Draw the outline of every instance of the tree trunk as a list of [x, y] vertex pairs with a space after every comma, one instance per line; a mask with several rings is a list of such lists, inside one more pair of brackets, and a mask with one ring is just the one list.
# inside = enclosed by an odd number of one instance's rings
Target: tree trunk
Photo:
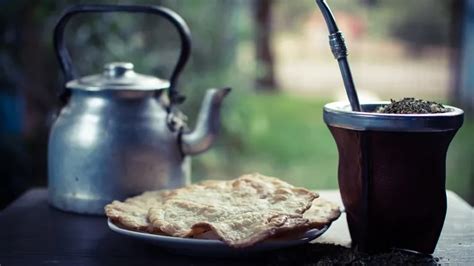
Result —
[[256, 88], [259, 90], [276, 90], [276, 83], [274, 73], [274, 59], [271, 44], [271, 35], [272, 31], [271, 27], [272, 17], [272, 8], [273, 0], [254, 0], [253, 3], [255, 34], [255, 43], [257, 67], [256, 74]]
[[364, 5], [368, 7], [373, 7], [377, 4], [377, 0], [360, 0], [360, 2]]
[[451, 81], [450, 88], [450, 98], [453, 103], [466, 109], [474, 109], [473, 103], [470, 107], [466, 99], [470, 99], [463, 89], [463, 71], [468, 74], [469, 70], [463, 68], [469, 67], [469, 64], [462, 64], [470, 59], [469, 55], [465, 55], [467, 42], [469, 41], [469, 38], [462, 38], [471, 31], [474, 32], [474, 30], [469, 28], [467, 23], [469, 16], [468, 2], [461, 0], [452, 0], [450, 6], [451, 11], [450, 32], [450, 49], [451, 47], [450, 60]]
[[22, 13], [23, 15], [19, 22], [20, 43], [18, 45], [19, 57], [19, 61], [23, 71], [23, 78], [20, 85], [25, 102], [23, 137], [28, 144], [28, 152], [32, 159], [30, 167], [34, 174], [31, 178], [30, 184], [35, 185], [45, 185], [47, 173], [47, 145], [51, 111], [53, 110], [57, 103], [55, 92], [58, 89], [55, 82], [56, 78], [56, 72], [50, 70], [54, 68], [54, 57], [41, 41], [42, 26], [34, 16], [35, 12], [39, 9], [39, 3], [32, 1], [30, 4], [26, 4]]

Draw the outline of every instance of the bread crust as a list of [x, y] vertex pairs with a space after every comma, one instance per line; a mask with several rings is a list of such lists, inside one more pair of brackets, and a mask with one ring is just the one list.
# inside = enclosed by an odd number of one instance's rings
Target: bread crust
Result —
[[141, 195], [127, 199], [123, 202], [115, 201], [105, 207], [105, 211], [108, 217], [116, 224], [127, 229], [138, 231], [179, 237], [213, 239], [218, 239], [235, 248], [243, 248], [271, 238], [297, 236], [306, 231], [313, 228], [320, 228], [329, 224], [340, 216], [340, 211], [337, 205], [326, 200], [318, 198], [318, 194], [303, 188], [295, 187], [277, 178], [269, 177], [256, 173], [242, 176], [236, 179], [225, 181], [209, 180], [179, 189], [146, 192]]

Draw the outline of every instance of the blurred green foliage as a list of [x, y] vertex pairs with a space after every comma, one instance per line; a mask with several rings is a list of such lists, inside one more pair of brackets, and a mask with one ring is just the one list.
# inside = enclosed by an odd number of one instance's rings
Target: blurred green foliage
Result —
[[257, 172], [280, 177], [300, 186], [327, 188], [336, 188], [337, 164], [337, 150], [334, 142], [322, 119], [322, 110], [323, 100], [311, 99], [284, 94], [268, 95], [257, 94], [249, 91], [242, 90], [230, 95], [224, 114], [224, 130], [216, 146], [205, 154], [194, 159], [193, 178], [197, 180], [204, 178], [231, 178], [244, 173]]
[[[452, 15], [450, 7], [455, 0], [446, 0], [438, 2], [433, 2], [433, 0], [419, 0], [413, 1], [405, 0], [401, 1], [387, 0], [360, 1], [348, 0], [335, 0], [331, 1], [327, 1], [337, 18], [337, 13], [343, 12], [358, 16], [367, 19], [368, 33], [371, 37], [382, 38], [388, 38], [404, 41], [409, 51], [419, 55], [423, 48], [427, 46], [445, 45], [449, 43], [450, 24], [452, 21]], [[288, 32], [297, 32], [303, 28], [304, 24], [308, 17], [316, 12], [319, 16], [319, 12], [314, 1], [295, 1], [275, 0], [275, 6], [276, 16], [275, 27]]]
[[474, 183], [474, 117], [466, 114], [464, 123], [453, 140], [449, 148], [448, 153], [446, 169], [447, 173], [447, 188], [452, 190], [459, 194], [462, 197], [472, 204], [474, 203], [474, 192], [473, 194]]
[[[392, 10], [393, 17], [388, 28], [389, 32], [394, 38], [405, 41], [408, 45], [410, 49], [419, 52], [426, 46], [443, 45], [448, 44], [450, 20], [452, 19], [449, 6], [452, 1], [443, 1], [434, 5], [432, 0], [402, 1], [397, 1], [383, 0], [384, 8]], [[395, 14], [394, 10], [402, 11]]]
[[[134, 63], [137, 71], [159, 76], [165, 78], [169, 76], [176, 62], [180, 45], [179, 39], [174, 27], [164, 19], [154, 15], [140, 14], [114, 13], [110, 14], [89, 14], [81, 15], [71, 21], [68, 34], [69, 46], [72, 51], [72, 56], [80, 59], [75, 62], [82, 75], [99, 72], [104, 63], [114, 61], [130, 61]], [[235, 53], [238, 42], [240, 26], [238, 16], [241, 5], [238, 1], [224, 0], [192, 1], [179, 1], [163, 0], [152, 3], [169, 7], [181, 15], [190, 27], [192, 35], [192, 57], [185, 70], [181, 88], [189, 84], [186, 80], [193, 79], [228, 67], [235, 59]], [[135, 1], [136, 4], [150, 4], [145, 1]], [[214, 16], [213, 12], [220, 14]], [[111, 1], [101, 1], [106, 3]]]
[[[191, 129], [206, 88], [229, 86], [235, 88], [224, 102], [222, 133], [217, 143], [210, 151], [193, 159], [193, 181], [209, 178], [232, 178], [244, 173], [255, 172], [281, 177], [297, 185], [312, 188], [337, 188], [337, 150], [332, 137], [322, 119], [322, 109], [325, 99], [293, 96], [285, 93], [271, 94], [257, 94], [253, 87], [256, 69], [253, 57], [238, 63], [237, 53], [243, 47], [251, 46], [253, 30], [250, 6], [251, 0], [160, 0], [152, 3], [164, 5], [178, 12], [189, 25], [193, 36], [193, 50], [191, 60], [179, 81], [179, 89], [187, 96], [187, 100], [181, 107], [188, 116]], [[0, 86], [5, 84], [28, 96], [29, 106], [35, 112], [42, 112], [42, 128], [28, 141], [33, 162], [45, 154], [49, 114], [54, 107], [52, 101], [58, 88], [63, 84], [52, 48], [52, 30], [61, 10], [74, 3], [90, 3], [90, 1], [54, 0], [36, 1], [19, 0], [2, 3], [0, 10], [0, 28], [4, 42], [0, 42]], [[176, 32], [167, 21], [151, 15], [110, 14], [104, 15], [91, 14], [73, 18], [66, 33], [69, 48], [80, 75], [99, 73], [105, 63], [113, 61], [128, 61], [135, 63], [136, 72], [168, 78], [177, 58], [179, 42]], [[402, 39], [409, 43], [432, 44], [445, 44], [446, 36], [435, 31], [445, 31], [448, 11], [442, 8], [448, 4], [435, 5], [429, 0], [406, 1], [379, 0], [369, 8], [364, 8], [359, 1], [347, 0], [328, 1], [333, 10], [350, 12], [366, 16], [369, 34], [373, 37]], [[468, 119], [453, 142], [448, 155], [447, 178], [448, 187], [474, 202], [471, 189], [473, 176], [473, 148], [474, 121]], [[314, 1], [297, 1], [275, 0], [274, 30], [298, 33], [307, 18], [318, 11]], [[46, 180], [45, 168], [37, 168], [32, 172]], [[100, 3], [127, 3], [127, 1], [101, 0]], [[149, 4], [149, 1], [140, 0], [133, 3]], [[31, 79], [30, 83], [22, 82]]]

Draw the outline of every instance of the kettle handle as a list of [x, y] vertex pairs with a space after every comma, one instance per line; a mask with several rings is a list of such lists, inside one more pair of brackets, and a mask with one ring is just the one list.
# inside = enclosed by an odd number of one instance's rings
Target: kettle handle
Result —
[[[163, 17], [173, 24], [179, 33], [181, 44], [180, 54], [170, 79], [170, 86], [168, 92], [171, 104], [177, 104], [182, 103], [185, 99], [184, 95], [180, 95], [176, 88], [178, 77], [189, 58], [191, 51], [191, 36], [189, 28], [183, 18], [175, 12], [165, 7], [149, 5], [100, 5], [82, 4], [73, 6], [64, 11], [57, 23], [54, 30], [54, 46], [56, 55], [60, 64], [61, 69], [65, 76], [66, 82], [77, 78], [76, 72], [72, 64], [71, 58], [64, 42], [64, 34], [65, 26], [72, 16], [81, 13], [103, 13], [118, 12], [141, 13], [148, 13], [158, 15]], [[66, 100], [68, 96], [67, 90], [63, 89], [60, 94], [61, 100]]]

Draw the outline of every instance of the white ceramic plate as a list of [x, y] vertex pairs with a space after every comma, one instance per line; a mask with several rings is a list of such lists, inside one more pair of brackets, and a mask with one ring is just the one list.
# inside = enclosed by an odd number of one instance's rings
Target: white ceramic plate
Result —
[[299, 239], [285, 240], [272, 240], [262, 242], [250, 247], [238, 249], [232, 248], [221, 241], [217, 240], [212, 240], [174, 237], [158, 235], [134, 231], [121, 228], [112, 223], [109, 218], [108, 225], [111, 230], [117, 233], [133, 238], [146, 241], [175, 253], [179, 253], [188, 255], [203, 256], [210, 256], [214, 257], [219, 256], [225, 256], [242, 255], [254, 253], [274, 250], [296, 246], [308, 243], [323, 234], [330, 226], [326, 226], [321, 229], [313, 229], [306, 232]]

